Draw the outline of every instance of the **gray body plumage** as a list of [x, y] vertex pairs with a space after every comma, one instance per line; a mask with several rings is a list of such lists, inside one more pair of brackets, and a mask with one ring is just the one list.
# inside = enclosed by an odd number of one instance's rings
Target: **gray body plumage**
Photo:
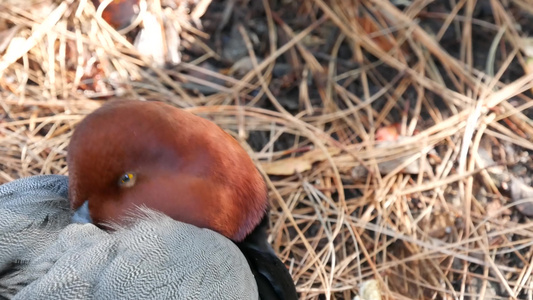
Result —
[[70, 224], [71, 215], [67, 198], [68, 180], [66, 176], [46, 175], [22, 179], [0, 186], [0, 298], [11, 299], [258, 299], [256, 283], [244, 256], [232, 242], [218, 233], [173, 220], [162, 214], [146, 209], [140, 209], [137, 218], [132, 219], [131, 225], [119, 228], [112, 232], [102, 230], [91, 224]]

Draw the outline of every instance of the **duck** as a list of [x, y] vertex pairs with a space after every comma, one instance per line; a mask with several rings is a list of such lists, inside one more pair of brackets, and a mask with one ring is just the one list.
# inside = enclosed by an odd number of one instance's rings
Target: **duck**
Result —
[[113, 231], [104, 230], [91, 223], [75, 223], [71, 221], [72, 213], [68, 196], [68, 177], [60, 175], [41, 175], [19, 179], [0, 186], [0, 299], [209, 299], [259, 299], [257, 285], [246, 259], [237, 246], [230, 240], [214, 231], [174, 220], [164, 214], [144, 207], [131, 216], [130, 225], [112, 227]]
[[[17, 196], [18, 202], [0, 200], [0, 218], [6, 215], [8, 224], [0, 230], [0, 300], [4, 286], [12, 285], [5, 293], [19, 299], [31, 299], [31, 291], [42, 295], [59, 285], [80, 284], [82, 292], [73, 298], [78, 299], [104, 291], [115, 291], [114, 298], [144, 295], [149, 291], [152, 298], [171, 299], [297, 299], [296, 289], [290, 273], [274, 252], [267, 239], [269, 205], [265, 182], [247, 153], [233, 137], [211, 121], [165, 103], [152, 101], [112, 100], [87, 116], [75, 128], [68, 148], [67, 163], [69, 172], [68, 181], [54, 177], [57, 184], [31, 183], [41, 188], [21, 188], [23, 193], [42, 190], [42, 184], [55, 193], [55, 197], [33, 195]], [[8, 204], [40, 212], [36, 215], [22, 213], [26, 226], [10, 230], [8, 225], [13, 222], [12, 210], [2, 210]], [[32, 232], [16, 246], [30, 251], [13, 251], [16, 255], [3, 255], [3, 248], [9, 248], [10, 236], [23, 237], [28, 231]], [[194, 272], [190, 280], [203, 276], [212, 277], [202, 286], [195, 282], [193, 288], [180, 284]], [[195, 270], [176, 275], [187, 268], [175, 268], [164, 277], [164, 271], [185, 262]], [[150, 281], [148, 274], [159, 274], [166, 282]], [[73, 279], [88, 275], [94, 280], [80, 282]], [[123, 280], [136, 287], [126, 290]], [[68, 274], [67, 282], [56, 279]], [[133, 274], [147, 275], [145, 281]], [[127, 271], [125, 266], [133, 266], [135, 271]], [[43, 238], [32, 239], [32, 234]], [[8, 198], [15, 194], [7, 193]]]

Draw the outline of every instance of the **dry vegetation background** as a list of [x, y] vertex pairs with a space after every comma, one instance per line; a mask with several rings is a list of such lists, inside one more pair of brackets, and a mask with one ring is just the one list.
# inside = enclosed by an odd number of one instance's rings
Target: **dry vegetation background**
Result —
[[272, 206], [271, 239], [274, 249], [290, 269], [302, 299], [350, 299], [359, 294], [366, 299], [533, 299], [533, 226], [532, 157], [533, 57], [533, 3], [529, 0], [359, 0], [261, 0], [125, 0], [121, 1], [75, 0], [0, 1], [0, 183], [35, 174], [67, 174], [65, 159], [70, 134], [80, 119], [106, 101], [121, 97], [168, 102], [210, 119], [232, 133], [249, 152], [268, 181]]

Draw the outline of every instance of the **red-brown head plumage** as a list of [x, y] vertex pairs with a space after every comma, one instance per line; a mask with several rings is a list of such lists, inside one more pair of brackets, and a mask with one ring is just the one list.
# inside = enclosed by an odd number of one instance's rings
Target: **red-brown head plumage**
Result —
[[[166, 104], [157, 102], [126, 101], [122, 100], [110, 102], [86, 117], [77, 127], [70, 142], [67, 160], [69, 171], [69, 196], [72, 208], [77, 209], [88, 199], [91, 218], [97, 224], [121, 222], [128, 212], [137, 206], [143, 205], [162, 212], [179, 221], [214, 230], [235, 241], [241, 241], [260, 221], [267, 207], [266, 187], [262, 178], [245, 150], [228, 134], [212, 122]], [[119, 184], [123, 174], [132, 174], [135, 181], [132, 185]]]

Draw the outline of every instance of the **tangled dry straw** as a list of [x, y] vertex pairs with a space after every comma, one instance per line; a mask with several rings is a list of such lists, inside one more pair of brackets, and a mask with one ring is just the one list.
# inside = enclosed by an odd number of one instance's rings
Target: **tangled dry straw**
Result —
[[[352, 299], [359, 291], [359, 284], [374, 278], [384, 299], [533, 299], [533, 223], [516, 208], [531, 201], [512, 202], [508, 192], [510, 178], [517, 177], [512, 166], [530, 163], [527, 151], [533, 150], [531, 116], [533, 77], [527, 56], [523, 30], [517, 25], [516, 14], [498, 1], [490, 1], [493, 22], [473, 18], [476, 0], [461, 1], [447, 11], [429, 11], [425, 1], [406, 2], [399, 8], [387, 0], [317, 0], [274, 2], [260, 1], [269, 42], [261, 54], [247, 25], [235, 25], [247, 53], [248, 68], [239, 76], [207, 69], [203, 61], [220, 60], [220, 53], [207, 42], [211, 37], [199, 25], [211, 1], [140, 1], [148, 13], [158, 18], [169, 46], [171, 31], [182, 49], [195, 46], [199, 55], [182, 60], [177, 68], [165, 68], [134, 46], [126, 31], [117, 31], [107, 23], [89, 0], [37, 1], [0, 1], [0, 50], [3, 55], [0, 61], [0, 182], [37, 174], [68, 174], [65, 159], [69, 138], [78, 121], [106, 100], [117, 97], [168, 102], [212, 120], [232, 133], [246, 148], [267, 180], [272, 204], [271, 242], [292, 273], [302, 299]], [[290, 111], [274, 91], [274, 68], [281, 60], [297, 70], [295, 111]], [[376, 129], [390, 127], [397, 122], [401, 137], [387, 142], [376, 141]], [[282, 15], [283, 5], [292, 6], [305, 22], [289, 23]], [[226, 17], [234, 7], [253, 6], [246, 1], [218, 1]], [[510, 0], [505, 4], [520, 8], [525, 14], [533, 14], [532, 6], [521, 0]], [[460, 37], [450, 49], [440, 44], [448, 31]], [[480, 50], [473, 45], [481, 31], [486, 34], [487, 47]], [[163, 60], [181, 59], [167, 46]], [[433, 31], [423, 22], [424, 18], [439, 21]], [[311, 49], [329, 43], [327, 55]], [[146, 20], [141, 18], [128, 30], [137, 30]], [[487, 68], [478, 68], [477, 60], [482, 58]], [[348, 60], [342, 49], [350, 49]]]

